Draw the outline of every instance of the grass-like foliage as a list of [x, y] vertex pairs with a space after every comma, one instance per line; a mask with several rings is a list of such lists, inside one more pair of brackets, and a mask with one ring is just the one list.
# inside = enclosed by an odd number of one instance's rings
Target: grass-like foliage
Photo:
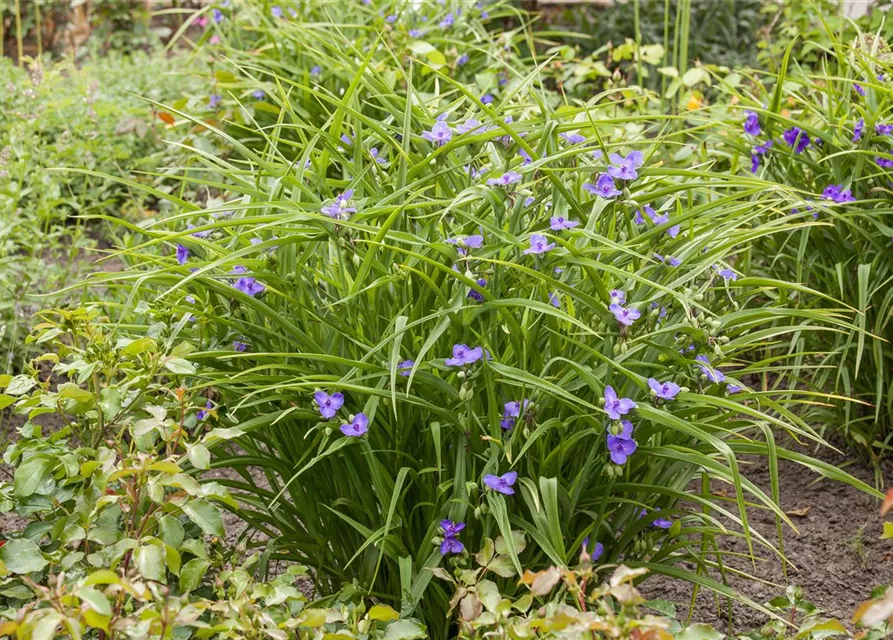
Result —
[[[778, 77], [756, 73], [735, 89], [723, 84], [738, 107], [716, 109], [728, 130], [720, 156], [728, 157], [732, 169], [789, 187], [790, 196], [784, 206], [769, 217], [803, 224], [796, 232], [764, 237], [755, 253], [753, 271], [794, 280], [839, 299], [858, 311], [852, 331], [837, 333], [822, 332], [805, 334], [789, 344], [790, 351], [808, 354], [797, 358], [798, 366], [782, 373], [776, 381], [779, 387], [805, 378], [813, 387], [848, 398], [814, 410], [810, 416], [815, 423], [826, 425], [876, 461], [891, 449], [893, 403], [888, 372], [891, 357], [891, 331], [893, 256], [890, 196], [891, 154], [891, 53], [884, 39], [867, 34], [843, 43], [828, 31], [831, 46], [822, 49], [822, 65], [816, 69], [797, 65], [800, 43], [792, 43]], [[786, 304], [803, 309], [827, 306], [827, 299], [793, 295]], [[750, 120], [749, 133], [742, 130], [742, 119]]]
[[[211, 117], [172, 110], [180, 123], [205, 125], [232, 152], [224, 157], [196, 150], [202, 184], [224, 201], [208, 209], [163, 193], [177, 214], [133, 229], [148, 240], [126, 250], [138, 267], [100, 280], [130, 286], [133, 301], [148, 295], [195, 320], [184, 329], [201, 384], [219, 394], [220, 414], [239, 448], [218, 447], [213, 465], [240, 470], [244, 479], [223, 481], [246, 496], [240, 515], [267, 535], [266, 557], [295, 559], [313, 568], [318, 590], [331, 593], [346, 579], [426, 623], [432, 637], [445, 637], [451, 592], [432, 578], [436, 567], [466, 563], [485, 538], [504, 537], [495, 574], [509, 579], [524, 567], [569, 566], [583, 547], [600, 562], [644, 566], [735, 595], [707, 573], [727, 570], [715, 541], [717, 534], [742, 535], [752, 553], [777, 553], [776, 544], [748, 528], [748, 507], [772, 510], [781, 529], [788, 517], [778, 508], [776, 462], [783, 457], [870, 491], [838, 469], [775, 445], [780, 432], [814, 444], [823, 442], [791, 408], [809, 395], [762, 387], [757, 378], [791, 356], [772, 347], [803, 333], [849, 331], [849, 312], [832, 301], [821, 309], [793, 310], [782, 303], [794, 293], [822, 296], [800, 285], [749, 273], [738, 262], [755, 241], [799, 228], [804, 220], [768, 216], [791, 199], [788, 186], [714, 168], [710, 158], [690, 146], [684, 119], [646, 114], [651, 95], [631, 87], [572, 104], [538, 81], [538, 67], [519, 45], [530, 40], [520, 27], [516, 39], [488, 35], [483, 23], [502, 14], [428, 3], [401, 19], [404, 26], [425, 15], [431, 32], [424, 41], [389, 26], [388, 15], [360, 7], [339, 21], [317, 22], [245, 8], [222, 16], [220, 50], [227, 58]], [[739, 454], [766, 455], [774, 482], [767, 493], [743, 477]], [[478, 39], [464, 64], [445, 62], [456, 32]], [[728, 498], [711, 495], [721, 485]]]

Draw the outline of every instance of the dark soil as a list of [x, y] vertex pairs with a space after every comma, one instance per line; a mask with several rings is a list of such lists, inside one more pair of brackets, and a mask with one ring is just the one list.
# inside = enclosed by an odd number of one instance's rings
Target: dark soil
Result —
[[[799, 535], [786, 526], [784, 532], [784, 552], [791, 565], [785, 579], [781, 561], [774, 557], [758, 562], [755, 570], [749, 559], [728, 556], [723, 560], [726, 565], [758, 576], [772, 585], [730, 575], [730, 586], [760, 605], [783, 593], [787, 585], [801, 586], [806, 599], [832, 617], [847, 625], [858, 605], [869, 599], [872, 589], [880, 585], [893, 584], [893, 541], [880, 539], [883, 527], [879, 511], [879, 500], [850, 486], [826, 479], [795, 462], [779, 461], [780, 503], [798, 529]], [[678, 616], [683, 623], [690, 613], [693, 621], [711, 623], [721, 630], [731, 625], [730, 632], [741, 633], [758, 628], [769, 620], [766, 616], [740, 603], [733, 603], [730, 625], [728, 601], [702, 588], [696, 596], [693, 610], [690, 609], [693, 588], [691, 584], [662, 576], [655, 576], [643, 582], [641, 590], [646, 598], [669, 600], [676, 603]], [[771, 541], [777, 539], [774, 516], [764, 510], [752, 510], [749, 517], [753, 531], [758, 531]], [[744, 474], [769, 494], [770, 481], [767, 467], [763, 459], [750, 459]], [[728, 552], [747, 554], [746, 542], [741, 538], [727, 537], [719, 542], [721, 549]], [[872, 487], [875, 480], [871, 470], [853, 462], [845, 470]], [[844, 457], [827, 450], [805, 452], [841, 468], [849, 463]], [[717, 573], [712, 578], [722, 580]]]

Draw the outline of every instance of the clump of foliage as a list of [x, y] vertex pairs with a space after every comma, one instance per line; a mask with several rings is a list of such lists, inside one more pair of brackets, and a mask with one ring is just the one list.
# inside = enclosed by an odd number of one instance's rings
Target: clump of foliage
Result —
[[798, 46], [792, 46], [777, 77], [754, 72], [737, 86], [721, 85], [731, 98], [713, 111], [723, 121], [728, 135], [715, 138], [718, 158], [732, 170], [786, 191], [785, 201], [768, 215], [773, 219], [789, 221], [798, 227], [789, 233], [767, 236], [756, 246], [751, 263], [754, 271], [804, 283], [828, 296], [791, 295], [784, 304], [806, 310], [846, 305], [855, 311], [853, 329], [839, 332], [805, 332], [788, 346], [794, 367], [780, 371], [772, 385], [796, 384], [805, 378], [817, 389], [844, 397], [812, 409], [810, 419], [839, 433], [857, 449], [875, 460], [889, 451], [893, 434], [893, 397], [888, 376], [891, 334], [890, 315], [893, 302], [888, 284], [893, 274], [890, 215], [890, 170], [893, 165], [890, 144], [889, 82], [893, 57], [885, 40], [866, 34], [846, 43], [827, 35], [834, 45], [824, 51], [830, 63], [818, 73], [794, 64]]
[[[742, 535], [752, 553], [775, 546], [748, 527], [748, 500], [772, 510], [780, 528], [788, 518], [777, 506], [777, 480], [767, 494], [740, 474], [738, 454], [767, 455], [773, 479], [778, 456], [793, 459], [825, 475], [871, 490], [838, 469], [776, 446], [776, 431], [822, 443], [793, 410], [800, 399], [789, 391], [755, 388], [752, 382], [788, 357], [750, 358], [770, 342], [816, 328], [850, 326], [845, 315], [831, 310], [793, 312], [783, 304], [792, 292], [817, 293], [799, 284], [748, 273], [746, 256], [753, 241], [797, 227], [784, 219], [765, 222], [765, 215], [787, 201], [787, 189], [715, 169], [671, 119], [642, 113], [652, 96], [635, 91], [620, 101], [595, 99], [570, 104], [538, 83], [516, 43], [525, 33], [487, 35], [486, 23], [501, 17], [501, 5], [470, 10], [424, 2], [413, 9], [350, 5], [342, 34], [291, 6], [222, 8], [211, 29], [230, 65], [217, 72], [218, 96], [199, 115], [173, 110], [175, 117], [206, 126], [231, 152], [224, 157], [199, 153], [202, 182], [215, 190], [209, 207], [169, 195], [173, 216], [130, 230], [148, 239], [126, 251], [135, 268], [102, 281], [131, 283], [134, 299], [147, 296], [195, 319], [182, 334], [195, 346], [196, 382], [221, 394], [239, 434], [212, 448], [219, 466], [261, 469], [270, 488], [239, 479], [220, 482], [244, 494], [241, 516], [271, 539], [262, 544], [271, 556], [312, 566], [317, 589], [329, 594], [353, 578], [407, 614], [422, 616], [432, 637], [446, 637], [451, 592], [431, 579], [436, 568], [465, 560], [465, 549], [502, 535], [508, 565], [499, 587], [512, 597], [522, 567], [567, 566], [587, 537], [603, 548], [602, 562], [641, 565], [737, 595], [705, 574], [721, 562], [712, 552], [717, 534]], [[715, 481], [732, 485], [729, 503], [710, 498]], [[460, 65], [457, 37], [479, 38]], [[512, 531], [523, 532], [527, 545], [515, 544]], [[678, 565], [694, 559], [695, 574]], [[250, 53], [239, 46], [250, 33]], [[498, 59], [499, 73], [485, 72]]]
[[[192, 390], [173, 384], [194, 371], [185, 342], [177, 337], [189, 319], [143, 310], [156, 321], [150, 335], [136, 340], [119, 338], [96, 307], [46, 310], [31, 339], [50, 350], [35, 362], [53, 364], [51, 377], [43, 374], [44, 368], [14, 376], [0, 376], [0, 405], [26, 420], [3, 459], [14, 471], [13, 481], [0, 483], [0, 510], [17, 514], [27, 522], [22, 532], [4, 531], [0, 559], [0, 634], [20, 638], [242, 638], [246, 637], [321, 638], [320, 629], [395, 639], [424, 637], [419, 625], [385, 606], [367, 607], [348, 590], [324, 603], [311, 603], [299, 588], [307, 583], [305, 568], [291, 564], [267, 582], [268, 558], [225, 543], [221, 511], [236, 502], [217, 481], [200, 482], [200, 474], [210, 466], [209, 446], [234, 436], [234, 429], [220, 426], [226, 410]], [[53, 415], [55, 427], [45, 432], [38, 423]]]

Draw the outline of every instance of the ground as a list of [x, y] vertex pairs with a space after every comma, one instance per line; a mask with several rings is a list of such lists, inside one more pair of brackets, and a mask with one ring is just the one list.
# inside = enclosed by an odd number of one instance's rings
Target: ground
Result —
[[[788, 568], [788, 579], [783, 576], [781, 562], [775, 558], [758, 563], [756, 573], [769, 584], [743, 579], [732, 580], [732, 586], [759, 604], [784, 593], [785, 586], [792, 584], [802, 587], [806, 598], [829, 615], [848, 625], [856, 606], [869, 599], [873, 587], [893, 583], [893, 540], [880, 540], [883, 527], [877, 499], [847, 485], [825, 479], [796, 463], [779, 461], [781, 506], [798, 527], [799, 535], [787, 527], [784, 533], [784, 553], [793, 566]], [[689, 613], [692, 591], [691, 584], [656, 575], [641, 585], [643, 596], [676, 602], [679, 616], [684, 620]], [[692, 620], [714, 624], [720, 630], [728, 627], [728, 604], [722, 600], [722, 614], [717, 615], [717, 600], [711, 592], [701, 589], [696, 598]], [[736, 602], [732, 609], [732, 630], [739, 633], [756, 629], [768, 620], [765, 615]], [[764, 511], [752, 511], [751, 526], [771, 541], [776, 537], [774, 516]], [[764, 461], [752, 458], [744, 473], [768, 493], [769, 475]], [[846, 470], [869, 485], [873, 485], [874, 477], [870, 469], [857, 463], [850, 463]], [[846, 458], [831, 451], [817, 452], [811, 454], [839, 467], [849, 463]], [[744, 539], [728, 537], [721, 544], [725, 551], [747, 553]], [[754, 574], [753, 566], [745, 559], [730, 557], [725, 561], [732, 566]]]

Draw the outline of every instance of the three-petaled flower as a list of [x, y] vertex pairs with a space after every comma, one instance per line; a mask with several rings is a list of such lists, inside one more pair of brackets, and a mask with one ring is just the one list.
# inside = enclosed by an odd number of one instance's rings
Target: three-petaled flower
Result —
[[489, 474], [484, 476], [483, 481], [486, 486], [492, 490], [507, 495], [511, 495], [515, 493], [513, 486], [517, 479], [517, 472], [511, 471], [499, 476]]
[[593, 194], [607, 199], [621, 195], [622, 191], [616, 188], [613, 177], [606, 173], [599, 175], [595, 184], [587, 183], [582, 186], [585, 190]]
[[604, 395], [605, 405], [605, 410], [611, 420], [620, 420], [622, 415], [629, 413], [633, 409], [637, 408], [637, 404], [629, 398], [620, 398], [612, 386], [608, 385], [605, 389]]
[[661, 383], [656, 378], [648, 378], [648, 384], [654, 395], [659, 398], [667, 400], [673, 400], [680, 391], [680, 386], [670, 381]]
[[554, 231], [565, 230], [573, 228], [579, 225], [579, 221], [568, 219], [562, 216], [554, 216], [550, 218], [550, 229]]
[[514, 171], [510, 171], [496, 178], [487, 179], [487, 185], [492, 186], [506, 187], [512, 184], [519, 182], [523, 177], [517, 172]]
[[348, 189], [334, 199], [334, 201], [322, 207], [321, 212], [330, 217], [337, 220], [346, 219], [351, 214], [357, 211], [356, 207], [351, 206], [350, 200], [353, 194], [353, 189]]
[[363, 413], [359, 413], [353, 417], [350, 423], [341, 425], [340, 429], [343, 434], [350, 437], [358, 437], [364, 435], [368, 430], [368, 417]]
[[545, 253], [555, 248], [555, 243], [549, 243], [547, 238], [540, 234], [532, 234], [529, 240], [530, 245], [528, 249], [523, 250], [523, 254], [540, 254]]
[[321, 415], [326, 419], [330, 419], [335, 416], [337, 412], [344, 404], [344, 398], [342, 393], [338, 392], [330, 395], [324, 391], [321, 390], [314, 393], [314, 400]]
[[442, 146], [448, 143], [452, 137], [452, 130], [446, 122], [438, 121], [434, 125], [430, 131], [426, 131], [422, 133], [422, 137], [438, 146]]
[[445, 364], [449, 366], [464, 366], [472, 364], [483, 357], [483, 350], [480, 346], [472, 348], [464, 344], [455, 344], [452, 349], [452, 357], [445, 360]]

